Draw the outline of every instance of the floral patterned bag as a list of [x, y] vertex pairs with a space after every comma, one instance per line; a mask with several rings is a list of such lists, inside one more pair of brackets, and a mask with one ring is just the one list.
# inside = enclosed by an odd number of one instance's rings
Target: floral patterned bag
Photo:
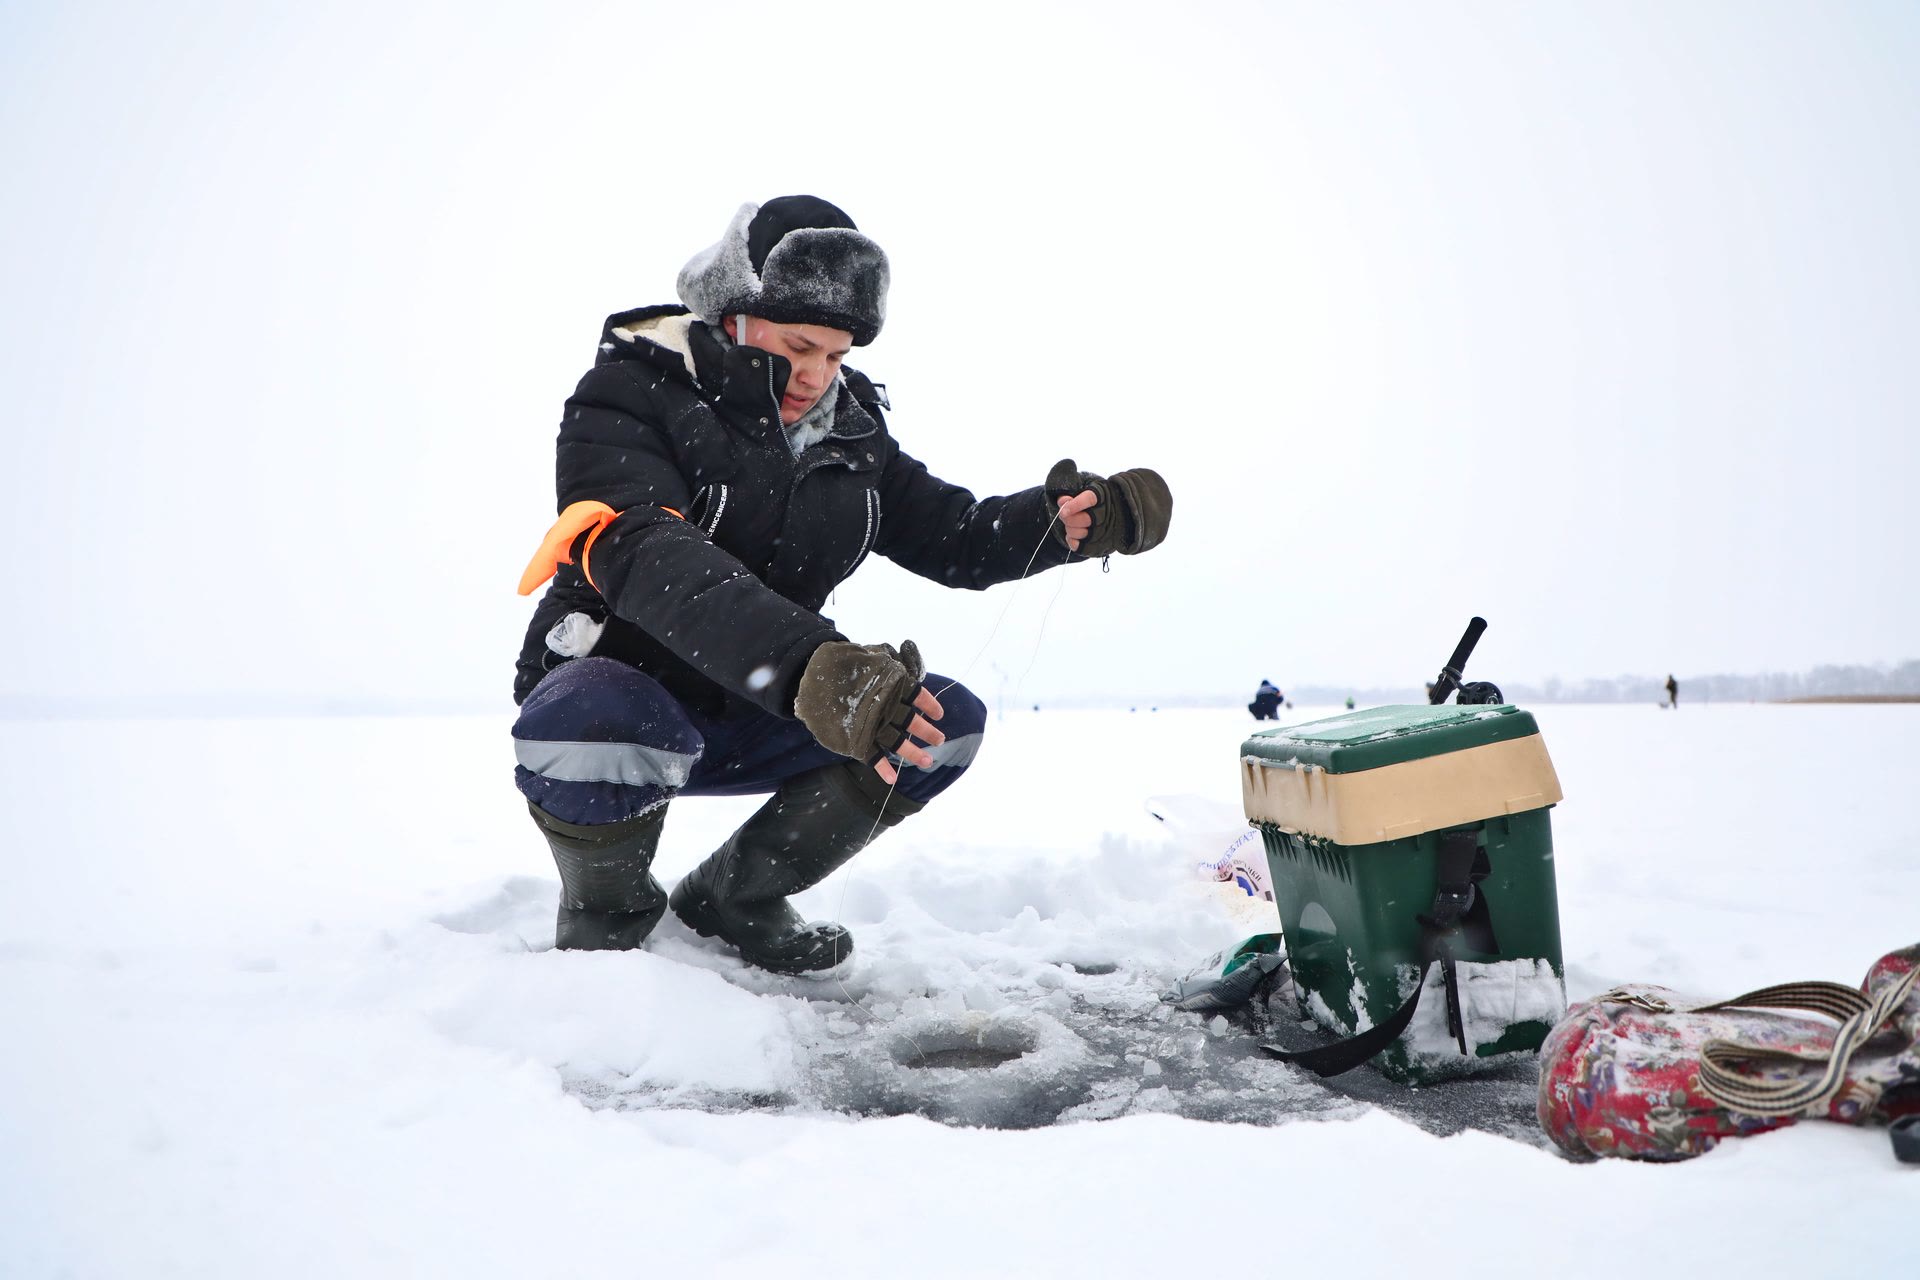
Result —
[[1767, 1131], [1810, 1117], [1860, 1125], [1920, 1116], [1920, 944], [1890, 953], [1874, 963], [1860, 989], [1824, 982], [1788, 984], [1709, 1004], [1688, 1006], [1663, 987], [1629, 984], [1573, 1006], [1543, 1044], [1537, 1113], [1544, 1130], [1563, 1150], [1580, 1157], [1614, 1156], [1674, 1161], [1705, 1153], [1723, 1138]]

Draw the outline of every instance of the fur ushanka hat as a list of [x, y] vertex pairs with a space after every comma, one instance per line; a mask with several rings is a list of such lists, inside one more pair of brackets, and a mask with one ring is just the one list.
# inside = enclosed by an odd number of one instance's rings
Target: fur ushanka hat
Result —
[[717, 327], [727, 315], [745, 314], [780, 323], [816, 324], [849, 332], [856, 347], [871, 344], [883, 325], [890, 269], [884, 252], [839, 208], [814, 196], [778, 197], [761, 205], [745, 204], [738, 210], [720, 241], [692, 258], [680, 272], [676, 288], [681, 301], [702, 320]]

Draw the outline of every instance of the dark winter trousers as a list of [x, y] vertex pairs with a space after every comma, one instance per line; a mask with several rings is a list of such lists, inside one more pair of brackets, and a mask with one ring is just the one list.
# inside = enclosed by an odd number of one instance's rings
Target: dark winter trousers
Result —
[[[531, 803], [563, 822], [591, 826], [625, 821], [676, 795], [739, 795], [772, 793], [788, 778], [845, 760], [817, 743], [802, 724], [757, 711], [739, 711], [725, 719], [710, 719], [679, 704], [653, 677], [612, 658], [587, 657], [565, 663], [548, 674], [527, 697], [512, 731], [517, 755], [516, 784]], [[938, 724], [947, 741], [928, 750], [936, 762], [931, 770], [902, 765], [897, 790], [901, 795], [924, 803], [956, 781], [977, 754], [985, 727], [985, 707], [971, 691], [940, 676], [928, 675], [925, 686], [940, 700], [945, 714]]]

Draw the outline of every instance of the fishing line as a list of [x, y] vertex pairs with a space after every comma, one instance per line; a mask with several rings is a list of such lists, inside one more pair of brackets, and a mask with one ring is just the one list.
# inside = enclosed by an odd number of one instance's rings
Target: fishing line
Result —
[[[1060, 518], [1057, 503], [1048, 524], [1025, 565], [986, 639], [959, 676], [954, 677], [934, 696], [937, 701], [942, 694], [961, 683], [991, 646], [1009, 613], [1021, 586], [1031, 573], [1039, 553], [1045, 546]], [[1020, 678], [1022, 683], [1035, 663], [1048, 619], [1064, 588], [1064, 576], [1043, 614], [1028, 665]], [[863, 849], [875, 839], [888, 804], [899, 785], [900, 770], [909, 767], [903, 760], [895, 766], [895, 778], [889, 786], [868, 836], [862, 845]], [[879, 1021], [850, 994], [836, 964], [833, 976], [849, 1006], [868, 1019], [870, 1026]], [[834, 913], [837, 918], [844, 918], [844, 908], [852, 877], [852, 868], [850, 864], [842, 878], [840, 901]], [[909, 1032], [903, 1032], [919, 1059], [925, 1060], [925, 1051]]]
[[1032, 651], [1027, 665], [1015, 683], [1016, 692], [1022, 688], [1025, 680], [1036, 663], [1040, 645], [1044, 638], [1047, 623], [1053, 608], [1063, 592], [1066, 581], [1065, 576], [1061, 575], [1052, 598], [1043, 612]]

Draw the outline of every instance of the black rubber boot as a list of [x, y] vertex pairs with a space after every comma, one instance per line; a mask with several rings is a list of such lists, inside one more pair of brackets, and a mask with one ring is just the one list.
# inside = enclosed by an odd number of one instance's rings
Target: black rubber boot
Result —
[[803, 973], [831, 968], [852, 955], [852, 935], [839, 924], [808, 925], [785, 899], [820, 882], [884, 831], [924, 806], [891, 790], [866, 764], [836, 764], [790, 779], [714, 853], [677, 885], [670, 900], [675, 914], [699, 935], [717, 937], [736, 948], [749, 963], [780, 973]]
[[666, 891], [650, 871], [668, 805], [663, 802], [639, 816], [612, 824], [584, 826], [561, 821], [531, 803], [528, 809], [548, 840], [562, 882], [554, 943], [557, 949], [620, 950], [637, 948], [659, 922], [667, 903]]

